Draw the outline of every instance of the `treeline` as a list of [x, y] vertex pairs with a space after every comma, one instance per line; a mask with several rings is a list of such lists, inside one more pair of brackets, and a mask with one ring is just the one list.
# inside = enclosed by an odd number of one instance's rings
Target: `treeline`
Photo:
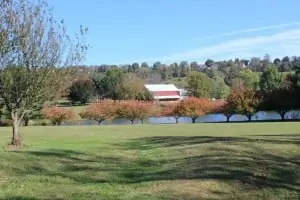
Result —
[[[207, 67], [200, 71], [190, 70], [186, 77], [178, 78], [178, 83], [183, 85], [183, 88], [187, 89], [189, 96], [201, 99], [223, 99], [227, 104], [218, 110], [214, 109], [214, 112], [224, 113], [229, 118], [234, 114], [244, 114], [250, 119], [253, 114], [258, 111], [277, 111], [284, 120], [285, 113], [291, 110], [299, 108], [298, 102], [300, 102], [300, 64], [299, 59], [294, 58], [292, 63], [290, 58], [288, 64], [293, 69], [289, 72], [281, 73], [280, 68], [282, 61], [274, 62], [278, 64], [268, 63], [261, 73], [252, 72], [251, 68], [245, 67], [238, 68], [238, 65], [230, 66], [228, 70], [236, 73], [230, 79], [217, 69], [213, 67]], [[57, 69], [60, 74], [62, 70], [70, 70], [74, 73], [69, 74], [68, 81], [64, 81], [65, 85], [61, 85], [61, 92], [56, 98], [58, 101], [63, 96], [71, 100], [72, 104], [79, 104], [83, 105], [89, 102], [95, 102], [101, 99], [110, 99], [114, 101], [122, 100], [123, 103], [129, 101], [137, 103], [142, 102], [147, 102], [152, 103], [153, 99], [152, 95], [144, 88], [144, 84], [150, 82], [145, 79], [139, 77], [137, 73], [131, 72], [123, 72], [122, 68], [112, 67], [100, 73], [87, 73], [77, 69], [73, 67], [67, 69]], [[53, 101], [44, 103], [34, 103], [34, 109], [26, 112], [23, 118], [24, 124], [28, 125], [30, 119], [40, 119], [46, 116], [40, 112], [44, 107], [48, 107], [52, 105], [60, 105]], [[66, 111], [59, 118], [61, 121], [72, 118], [74, 115]], [[0, 116], [2, 115], [6, 119], [10, 119], [10, 113], [7, 113], [4, 106], [0, 111]], [[55, 106], [54, 113], [59, 113], [61, 108]], [[209, 66], [214, 66], [215, 62], [205, 62]], [[178, 113], [171, 112], [170, 115], [177, 116]], [[86, 114], [81, 116], [86, 119]], [[6, 125], [10, 121], [4, 121]], [[140, 107], [136, 107], [131, 109], [133, 110]], [[98, 110], [95, 107], [91, 110]], [[119, 114], [114, 116], [122, 117]], [[156, 82], [160, 84], [166, 82]], [[184, 115], [181, 112], [180, 116]], [[149, 70], [155, 70], [150, 68]]]
[[[195, 123], [197, 118], [209, 114], [225, 114], [228, 123], [234, 114], [241, 114], [247, 116], [248, 120], [251, 121], [254, 114], [255, 114], [259, 111], [275, 111], [280, 115], [282, 120], [286, 120], [285, 114], [293, 109], [299, 108], [299, 95], [288, 81], [294, 79], [286, 79], [276, 86], [275, 82], [265, 85], [267, 90], [260, 91], [244, 86], [232, 89], [231, 90], [226, 100], [213, 100], [203, 97], [202, 98], [192, 97], [175, 102], [164, 103], [153, 101], [127, 100], [120, 101], [108, 100], [101, 100], [90, 104], [81, 112], [79, 114], [82, 119], [95, 121], [100, 125], [103, 121], [118, 118], [130, 120], [133, 125], [136, 120], [140, 120], [143, 124], [149, 117], [171, 117], [175, 118], [177, 124], [180, 117], [189, 117], [192, 119], [192, 123]], [[51, 121], [53, 125], [60, 125], [64, 120], [73, 120], [76, 114], [67, 108], [55, 106], [49, 106], [41, 109], [41, 115], [43, 118]], [[274, 74], [274, 68], [271, 68], [262, 74], [268, 78], [267, 74]]]
[[[105, 65], [90, 67], [73, 67], [74, 77], [71, 85], [65, 96], [75, 104], [77, 103], [84, 104], [95, 99], [106, 98], [116, 100], [151, 100], [153, 96], [144, 89], [144, 84], [149, 84], [170, 83], [174, 84], [179, 88], [183, 88], [187, 90], [189, 95], [200, 98], [201, 97], [220, 99], [226, 99], [231, 89], [237, 88], [243, 86], [266, 92], [268, 86], [271, 81], [278, 85], [282, 84], [286, 78], [290, 78], [295, 77], [294, 73], [298, 70], [300, 63], [300, 57], [289, 57], [277, 58], [272, 61], [268, 54], [263, 59], [255, 58], [248, 60], [237, 59], [226, 61], [214, 61], [209, 59], [202, 65], [195, 62], [189, 63], [185, 61], [168, 65], [157, 62], [150, 66], [146, 63], [139, 64], [135, 63], [128, 65], [121, 66], [111, 65]], [[276, 76], [269, 80], [267, 76]]]
[[[191, 117], [194, 124], [196, 119], [200, 116], [207, 114], [221, 111], [225, 104], [223, 102], [219, 103], [214, 102], [206, 98], [197, 98], [191, 97], [191, 98], [176, 102], [166, 104], [152, 101], [148, 101], [128, 100], [123, 101], [103, 100], [89, 104], [83, 111], [79, 113], [79, 114], [82, 119], [93, 120], [97, 122], [100, 125], [103, 121], [118, 118], [130, 120], [133, 125], [136, 120], [140, 120], [143, 124], [149, 117], [174, 117], [178, 123], [178, 118], [183, 117]], [[55, 106], [49, 106], [51, 107], [46, 107], [41, 110], [42, 117], [51, 121], [53, 125], [61, 125], [62, 122], [66, 120], [71, 120], [75, 118], [75, 113], [71, 110], [67, 108]]]

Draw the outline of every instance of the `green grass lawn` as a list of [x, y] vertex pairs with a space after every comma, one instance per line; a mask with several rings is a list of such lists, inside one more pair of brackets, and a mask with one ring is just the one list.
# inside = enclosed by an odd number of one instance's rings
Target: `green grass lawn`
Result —
[[[0, 200], [43, 200], [89, 200], [93, 199], [104, 200], [196, 200], [200, 199], [209, 200], [239, 199], [244, 200], [265, 199], [269, 200], [300, 199], [300, 123], [209, 124], [109, 126], [51, 127], [34, 127], [22, 128], [25, 148], [17, 151], [0, 149]], [[10, 128], [0, 128], [0, 142], [3, 147], [10, 138]]]

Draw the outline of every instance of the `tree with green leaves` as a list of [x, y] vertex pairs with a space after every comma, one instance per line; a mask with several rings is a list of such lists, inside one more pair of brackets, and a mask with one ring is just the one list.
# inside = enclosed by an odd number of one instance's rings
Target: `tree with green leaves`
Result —
[[267, 93], [271, 92], [276, 89], [280, 88], [282, 81], [282, 76], [279, 72], [277, 68], [278, 67], [273, 66], [269, 66], [261, 75], [259, 83], [260, 90], [264, 93]]
[[69, 69], [65, 66], [73, 66], [79, 64], [84, 57], [87, 47], [84, 43], [81, 36], [85, 34], [86, 30], [81, 27], [80, 32], [74, 40], [68, 35], [63, 21], [58, 22], [54, 18], [51, 10], [44, 1], [16, 0], [0, 0], [0, 61], [0, 96], [4, 103], [7, 110], [10, 114], [13, 122], [13, 127], [11, 145], [21, 145], [19, 127], [25, 115], [34, 109], [36, 104], [41, 104], [56, 97], [58, 93], [63, 89], [67, 77], [69, 77]]
[[145, 89], [144, 84], [145, 84], [143, 80], [138, 77], [134, 74], [125, 74], [122, 78], [120, 82], [117, 86], [115, 91], [117, 94], [118, 99], [123, 100], [150, 100], [152, 99], [152, 95]]
[[93, 75], [91, 78], [93, 81], [94, 82], [97, 94], [100, 98], [110, 98], [114, 100], [117, 100], [118, 96], [117, 95], [116, 89], [117, 87], [120, 83], [124, 74], [123, 74], [121, 70], [117, 68], [110, 68], [103, 74], [98, 75], [98, 74]]
[[180, 73], [180, 77], [184, 77], [189, 73], [190, 69], [189, 63], [186, 61], [181, 61], [179, 64]]
[[261, 110], [268, 111], [274, 111], [278, 113], [281, 117], [282, 120], [285, 120], [285, 114], [293, 109], [297, 109], [300, 107], [298, 101], [299, 103], [299, 93], [297, 89], [294, 84], [296, 83], [292, 81], [295, 74], [290, 74], [283, 79], [279, 88], [276, 88], [268, 92], [264, 92], [262, 98], [262, 100], [259, 106], [260, 111]]
[[210, 97], [211, 94], [213, 89], [212, 84], [212, 79], [209, 78], [206, 74], [199, 72], [190, 72], [188, 76], [187, 83], [187, 89], [190, 96], [201, 98], [199, 97]]
[[226, 99], [229, 94], [230, 90], [229, 86], [226, 85], [223, 78], [219, 77], [216, 77], [216, 85], [215, 98], [220, 99]]
[[69, 93], [68, 95], [69, 101], [70, 99], [72, 103], [76, 103], [78, 102], [82, 105], [84, 105], [89, 102], [89, 101], [92, 97], [94, 93], [94, 82], [88, 78], [86, 77], [79, 77], [78, 79], [74, 81], [69, 89]]
[[141, 68], [149, 68], [149, 64], [148, 66], [147, 62], [142, 62], [141, 64]]
[[247, 70], [243, 70], [239, 72], [237, 77], [241, 79], [243, 81], [243, 85], [247, 87], [257, 89], [258, 87], [259, 81], [259, 77], [257, 73], [253, 72], [249, 69], [245, 69]]

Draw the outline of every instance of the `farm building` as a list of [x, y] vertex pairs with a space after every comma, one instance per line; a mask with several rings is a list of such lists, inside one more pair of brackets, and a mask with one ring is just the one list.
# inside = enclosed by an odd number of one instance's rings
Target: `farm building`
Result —
[[180, 91], [175, 85], [171, 84], [146, 84], [145, 87], [153, 96], [153, 97], [155, 100], [164, 101], [177, 101], [181, 99]]

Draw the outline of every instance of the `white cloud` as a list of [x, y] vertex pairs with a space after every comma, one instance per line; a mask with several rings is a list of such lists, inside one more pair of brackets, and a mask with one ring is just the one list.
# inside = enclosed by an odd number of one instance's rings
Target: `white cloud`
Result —
[[262, 56], [266, 53], [268, 53], [272, 56], [280, 56], [300, 54], [300, 29], [295, 29], [293, 30], [286, 30], [275, 34], [262, 36], [250, 37], [232, 40], [218, 44], [206, 47], [199, 48], [159, 58], [153, 59], [147, 59], [148, 61], [157, 60], [162, 60], [166, 62], [170, 62], [184, 60], [190, 60], [203, 61], [207, 59], [207, 58], [218, 59], [226, 55], [227, 58], [222, 59], [235, 58], [239, 58], [257, 56]]
[[[204, 62], [207, 58], [218, 60], [240, 58], [250, 58], [256, 56], [262, 57], [266, 53], [270, 54], [273, 58], [277, 57], [297, 55], [300, 56], [300, 28], [295, 28], [293, 29], [279, 29], [276, 33], [272, 33], [266, 34], [259, 36], [247, 37], [221, 42], [221, 43], [208, 46], [205, 46], [186, 51], [181, 52], [174, 54], [165, 56], [153, 58], [148, 58], [128, 61], [121, 63], [146, 62], [154, 62], [159, 61], [165, 63], [178, 62], [182, 60], [191, 61], [195, 61]], [[263, 27], [248, 29], [227, 33], [220, 34], [206, 37], [199, 38], [198, 40], [208, 39], [232, 35], [237, 35], [242, 33], [246, 33], [260, 31], [270, 29], [283, 28], [288, 26], [292, 26], [297, 27], [294, 25], [300, 24], [300, 22], [293, 22], [285, 24], [274, 25]]]
[[209, 39], [216, 38], [224, 36], [231, 36], [246, 33], [261, 31], [265, 30], [276, 29], [282, 28], [290, 26], [300, 25], [300, 22], [298, 21], [294, 21], [296, 22], [292, 22], [283, 24], [279, 24], [266, 26], [253, 28], [240, 30], [231, 32], [224, 33], [213, 35], [208, 36], [199, 38], [195, 40], [204, 40]]

